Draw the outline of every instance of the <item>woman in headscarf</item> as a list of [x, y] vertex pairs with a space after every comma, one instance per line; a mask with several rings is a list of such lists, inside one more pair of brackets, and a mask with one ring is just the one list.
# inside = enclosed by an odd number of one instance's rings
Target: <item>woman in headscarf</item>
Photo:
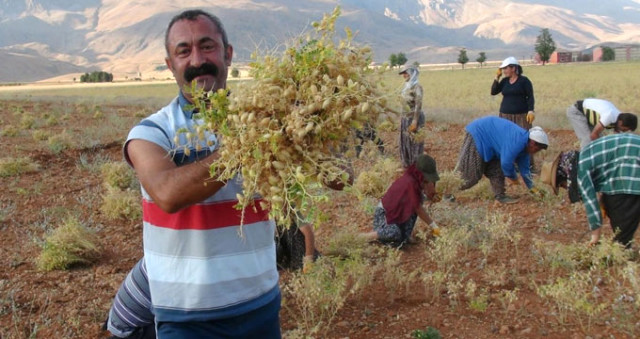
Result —
[[416, 158], [416, 163], [409, 166], [401, 177], [394, 181], [383, 196], [374, 213], [373, 231], [361, 234], [363, 238], [369, 241], [378, 241], [392, 246], [399, 247], [411, 241], [415, 225], [418, 218], [430, 226], [433, 235], [439, 235], [439, 229], [436, 223], [425, 210], [423, 203], [426, 198], [433, 202], [439, 201], [435, 188], [436, 183], [439, 179], [435, 160], [426, 154], [422, 154]]
[[415, 139], [414, 133], [425, 124], [425, 116], [422, 110], [423, 88], [418, 82], [419, 71], [413, 67], [408, 67], [399, 72], [405, 79], [405, 83], [401, 95], [406, 106], [408, 106], [408, 112], [404, 114], [401, 121], [400, 144], [400, 151], [401, 159], [404, 169], [415, 163], [418, 156], [423, 153], [424, 143]]

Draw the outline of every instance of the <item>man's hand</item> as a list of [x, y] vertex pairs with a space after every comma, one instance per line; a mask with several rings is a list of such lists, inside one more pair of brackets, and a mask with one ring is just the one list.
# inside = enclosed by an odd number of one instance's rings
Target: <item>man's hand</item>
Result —
[[494, 79], [499, 80], [502, 75], [502, 69], [500, 68], [498, 68], [496, 72], [496, 78]]
[[529, 111], [526, 116], [526, 121], [527, 119], [528, 124], [532, 124], [535, 119], [535, 115], [534, 111]]
[[597, 229], [592, 231], [591, 234], [591, 239], [588, 245], [588, 247], [592, 247], [598, 244], [601, 234], [601, 227]]
[[411, 132], [415, 132], [417, 129], [417, 124], [415, 121], [409, 126], [408, 131]]

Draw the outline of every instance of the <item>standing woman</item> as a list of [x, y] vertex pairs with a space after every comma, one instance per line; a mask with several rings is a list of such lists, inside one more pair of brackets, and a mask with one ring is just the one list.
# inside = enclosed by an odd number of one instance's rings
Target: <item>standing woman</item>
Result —
[[418, 156], [424, 152], [424, 142], [418, 142], [412, 134], [425, 125], [425, 116], [422, 108], [423, 88], [418, 82], [419, 71], [413, 67], [407, 67], [398, 73], [405, 78], [405, 83], [401, 94], [406, 106], [408, 106], [409, 111], [404, 114], [401, 121], [400, 144], [400, 151], [401, 159], [404, 169], [415, 163]]
[[[534, 107], [535, 102], [532, 83], [528, 78], [522, 75], [523, 69], [515, 57], [508, 57], [503, 61], [498, 70], [495, 79], [492, 84], [491, 91], [491, 95], [496, 95], [502, 92], [503, 98], [500, 107], [499, 116], [515, 123], [526, 130], [530, 129], [535, 118]], [[534, 167], [533, 157], [531, 157], [531, 166]], [[504, 78], [500, 79], [504, 74]]]

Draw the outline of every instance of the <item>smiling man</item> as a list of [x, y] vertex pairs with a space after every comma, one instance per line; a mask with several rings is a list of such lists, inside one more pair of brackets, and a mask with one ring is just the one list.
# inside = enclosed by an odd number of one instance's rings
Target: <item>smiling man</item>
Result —
[[[136, 266], [119, 291], [109, 316], [109, 330], [120, 338], [131, 335], [130, 328], [144, 325], [134, 310], [124, 306], [123, 300], [133, 301], [139, 308], [152, 310], [158, 338], [280, 338], [279, 320], [280, 298], [274, 239], [275, 225], [258, 203], [244, 211], [244, 225], [240, 233], [242, 212], [235, 209], [237, 194], [242, 192], [242, 181], [237, 178], [224, 183], [210, 180], [209, 166], [218, 156], [216, 135], [208, 135], [201, 141], [186, 140], [184, 134], [179, 135], [179, 144], [173, 142], [178, 130], [194, 130], [198, 122], [188, 107], [192, 102], [191, 83], [206, 91], [224, 88], [233, 53], [220, 19], [201, 10], [188, 10], [174, 17], [167, 28], [165, 40], [167, 54], [166, 62], [180, 88], [179, 94], [170, 104], [143, 120], [131, 130], [123, 149], [125, 159], [134, 169], [140, 181], [142, 190], [144, 259]], [[138, 279], [142, 269], [148, 278], [148, 291], [145, 279]], [[152, 316], [147, 314], [143, 320], [150, 321]], [[184, 144], [191, 149], [187, 152], [183, 151]]]

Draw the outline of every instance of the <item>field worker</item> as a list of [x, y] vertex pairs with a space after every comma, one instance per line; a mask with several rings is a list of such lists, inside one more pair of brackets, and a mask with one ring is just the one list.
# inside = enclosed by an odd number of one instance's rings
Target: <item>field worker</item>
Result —
[[[110, 312], [115, 315], [110, 317], [104, 327], [105, 331], [110, 324], [117, 327], [119, 335], [111, 338], [125, 338], [148, 339], [155, 338], [155, 332], [154, 316], [151, 310], [151, 300], [146, 265], [142, 257], [129, 273], [121, 285], [115, 297]], [[299, 219], [300, 227], [296, 223], [288, 228], [277, 226], [278, 233], [276, 240], [277, 263], [279, 267], [296, 270], [302, 268], [306, 274], [311, 268], [313, 263], [320, 255], [315, 246], [314, 235], [312, 225], [303, 221], [301, 215]]]
[[518, 165], [519, 170], [525, 184], [532, 194], [541, 194], [533, 185], [530, 170], [530, 155], [547, 148], [549, 144], [548, 136], [538, 125], [528, 130], [524, 129], [512, 122], [498, 117], [491, 116], [477, 119], [466, 126], [466, 133], [456, 167], [465, 181], [460, 190], [465, 190], [475, 185], [484, 175], [489, 179], [496, 200], [501, 203], [515, 203], [517, 200], [505, 194], [505, 176], [509, 181], [511, 185], [518, 185], [518, 179], [514, 162]]
[[406, 168], [415, 163], [418, 156], [424, 153], [424, 142], [420, 142], [415, 139], [414, 133], [425, 125], [425, 115], [422, 109], [423, 89], [418, 80], [419, 72], [417, 68], [413, 67], [406, 67], [398, 73], [404, 77], [405, 81], [401, 94], [404, 104], [403, 106], [409, 109], [403, 115], [401, 120], [400, 137], [400, 156], [403, 167]]
[[629, 133], [622, 133], [602, 137], [589, 143], [580, 153], [578, 165], [578, 181], [580, 191], [585, 208], [591, 233], [590, 245], [598, 244], [601, 234], [601, 227], [603, 223], [603, 217], [598, 199], [597, 193], [601, 193], [601, 200], [604, 210], [608, 216], [615, 235], [614, 239], [628, 248], [632, 247], [631, 242], [640, 222], [640, 136]]
[[613, 129], [615, 133], [635, 131], [637, 127], [637, 117], [631, 113], [623, 113], [610, 102], [606, 100], [591, 98], [580, 100], [568, 107], [566, 114], [581, 144], [581, 149], [585, 148], [591, 141], [599, 138], [605, 129]]
[[[503, 60], [496, 73], [496, 76], [491, 87], [491, 96], [502, 93], [502, 100], [500, 105], [499, 114], [500, 117], [511, 121], [526, 130], [530, 129], [535, 118], [534, 108], [535, 102], [533, 87], [532, 83], [527, 77], [522, 75], [524, 70], [515, 57], [509, 57]], [[533, 169], [534, 162], [532, 157], [530, 157], [530, 163]]]
[[577, 176], [578, 169], [579, 151], [572, 150], [561, 152], [557, 155], [552, 162], [544, 162], [542, 166], [540, 177], [541, 182], [551, 186], [552, 190], [557, 195], [560, 187], [567, 189], [570, 202], [573, 203], [581, 201], [580, 193], [578, 185]]
[[375, 210], [373, 225], [374, 231], [362, 234], [362, 237], [369, 241], [377, 241], [399, 247], [410, 241], [418, 217], [431, 227], [433, 234], [438, 235], [439, 231], [438, 225], [428, 214], [423, 206], [425, 194], [430, 201], [437, 201], [435, 185], [439, 179], [435, 159], [425, 154], [418, 156], [415, 163], [407, 168], [402, 176], [393, 182], [382, 198]]
[[[196, 86], [206, 91], [225, 88], [233, 51], [219, 18], [200, 10], [187, 10], [174, 17], [169, 24], [165, 35], [166, 63], [173, 74], [180, 89], [178, 95], [171, 103], [133, 127], [123, 148], [125, 160], [133, 167], [141, 184], [143, 199], [143, 231], [144, 261], [158, 338], [189, 338], [236, 337], [281, 338], [279, 321], [280, 299], [274, 237], [275, 225], [258, 203], [244, 211], [244, 223], [240, 237], [241, 211], [235, 209], [237, 194], [243, 192], [240, 178], [220, 183], [210, 180], [209, 166], [218, 156], [216, 135], [208, 135], [201, 145], [202, 151], [197, 152], [195, 144], [187, 154], [178, 146], [187, 144], [183, 133], [180, 145], [173, 141], [179, 129], [194, 130], [193, 112], [187, 108], [193, 101], [188, 89], [194, 81]], [[131, 321], [127, 317], [132, 315], [111, 310], [108, 328], [114, 335], [127, 337], [116, 326], [119, 321]]]

